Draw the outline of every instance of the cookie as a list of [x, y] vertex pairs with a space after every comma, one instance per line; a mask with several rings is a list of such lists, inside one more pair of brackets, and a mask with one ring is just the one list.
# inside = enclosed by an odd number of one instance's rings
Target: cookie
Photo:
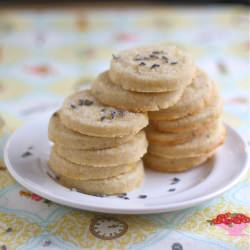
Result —
[[161, 132], [157, 130], [152, 126], [149, 125], [146, 129], [146, 134], [148, 141], [151, 144], [166, 145], [176, 145], [185, 143], [203, 135], [204, 133], [211, 132], [218, 127], [218, 125], [220, 122], [220, 120], [215, 120], [207, 124], [200, 126], [199, 127], [189, 131], [171, 133], [167, 132]]
[[183, 92], [184, 88], [181, 88], [177, 90], [167, 92], [153, 93], [142, 93], [129, 91], [124, 89], [118, 85], [112, 83], [109, 77], [108, 71], [101, 73], [92, 86], [92, 92], [95, 97], [103, 104], [117, 108], [138, 112], [154, 111], [169, 107], [175, 104], [180, 98]]
[[151, 120], [151, 124], [158, 130], [164, 132], [181, 132], [193, 130], [198, 127], [203, 126], [219, 118], [222, 112], [222, 103], [218, 95], [214, 95], [212, 99], [214, 100], [210, 104], [197, 113], [192, 114], [179, 119], [173, 120], [160, 120], [162, 121], [156, 120]]
[[49, 123], [48, 134], [50, 140], [59, 145], [65, 145], [68, 147], [66, 148], [77, 149], [89, 150], [100, 149], [111, 148], [125, 143], [132, 139], [135, 135], [130, 135], [119, 137], [101, 137], [89, 136], [82, 134], [79, 133], [69, 129], [65, 126], [63, 124], [60, 119], [59, 115], [56, 111], [50, 119]]
[[205, 106], [209, 104], [209, 100], [213, 101], [212, 100], [212, 96], [216, 90], [214, 91], [215, 85], [209, 78], [206, 73], [199, 69], [197, 69], [194, 77], [191, 84], [186, 87], [182, 96], [176, 104], [166, 109], [163, 109], [157, 112], [149, 112], [149, 120], [172, 120], [184, 117], [198, 112], [202, 110]]
[[108, 195], [125, 193], [131, 191], [136, 188], [140, 186], [144, 178], [144, 170], [142, 161], [139, 161], [134, 168], [130, 171], [126, 173], [113, 177], [102, 179], [84, 180], [77, 178], [70, 178], [64, 175], [59, 175], [59, 183], [69, 188], [74, 188], [78, 191], [89, 194], [101, 195]]
[[114, 166], [118, 165], [129, 164], [137, 161], [146, 153], [147, 149], [147, 142], [144, 130], [137, 133], [132, 140], [126, 143], [113, 148], [104, 149], [96, 150], [80, 150], [70, 149], [60, 145], [55, 145], [55, 149], [58, 154], [63, 158], [74, 163], [83, 165], [98, 166]]
[[101, 179], [108, 178], [128, 172], [132, 170], [137, 164], [138, 163], [133, 163], [125, 165], [121, 165], [109, 167], [105, 166], [106, 167], [96, 167], [76, 164], [66, 160], [58, 155], [54, 149], [52, 148], [49, 160], [49, 165], [52, 170], [57, 174], [55, 175], [61, 175], [66, 176], [70, 178], [78, 178], [82, 180], [97, 179]]
[[134, 113], [113, 108], [104, 106], [97, 101], [90, 92], [89, 90], [85, 90], [76, 93], [70, 96], [65, 100], [62, 108], [59, 112], [62, 123], [67, 127], [72, 130], [86, 135], [100, 137], [119, 137], [135, 134], [138, 132], [148, 124], [148, 118], [146, 114], [140, 113]]
[[171, 159], [173, 158], [167, 158], [153, 155], [149, 153], [145, 155], [143, 159], [145, 167], [158, 171], [163, 172], [173, 173], [176, 172], [182, 172], [194, 167], [196, 167], [205, 162], [214, 154], [214, 150], [212, 152], [206, 155], [198, 156], [194, 157]]
[[226, 134], [224, 126], [222, 124], [218, 124], [220, 125], [212, 132], [208, 131], [202, 135], [186, 143], [172, 146], [155, 144], [150, 144], [149, 147], [148, 152], [155, 155], [164, 157], [169, 158], [175, 158], [194, 157], [209, 153], [213, 151], [219, 146], [224, 143], [225, 136]]
[[159, 46], [150, 46], [131, 49], [123, 51], [118, 54], [113, 56], [111, 63], [109, 74], [112, 82], [119, 85], [124, 89], [139, 92], [164, 92], [183, 88], [191, 83], [195, 71], [195, 67], [192, 59], [186, 52], [182, 51], [175, 46], [166, 46], [163, 45]]

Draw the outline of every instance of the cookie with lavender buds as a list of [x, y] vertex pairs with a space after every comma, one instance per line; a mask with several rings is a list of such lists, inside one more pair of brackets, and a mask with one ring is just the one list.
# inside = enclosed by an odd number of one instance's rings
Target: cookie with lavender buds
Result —
[[201, 126], [204, 126], [209, 123], [216, 120], [221, 116], [222, 112], [222, 102], [218, 94], [218, 92], [215, 93], [217, 94], [213, 94], [210, 100], [205, 107], [198, 112], [178, 119], [170, 120], [151, 120], [151, 125], [155, 127], [158, 130], [164, 132], [178, 132], [191, 131]]
[[95, 81], [92, 86], [92, 92], [95, 97], [102, 103], [106, 105], [122, 109], [130, 110], [131, 111], [138, 112], [157, 111], [161, 109], [168, 108], [172, 106], [177, 103], [177, 102], [181, 97], [184, 89], [180, 88], [176, 90], [165, 92], [146, 93], [138, 92], [131, 91], [124, 89], [120, 86], [111, 82], [108, 71], [106, 71], [98, 76], [98, 77]]
[[125, 143], [131, 140], [134, 136], [132, 134], [120, 137], [102, 137], [90, 136], [79, 133], [72, 130], [63, 125], [60, 119], [58, 111], [51, 116], [49, 123], [48, 134], [50, 140], [56, 144], [61, 145], [67, 145], [67, 148], [74, 149], [92, 150], [97, 149], [102, 149], [115, 147]]
[[172, 105], [172, 106], [165, 109], [161, 109], [160, 111], [156, 112], [149, 112], [149, 119], [154, 120], [172, 120], [181, 118], [198, 112], [204, 108], [213, 99], [215, 84], [207, 75], [206, 73], [199, 69], [197, 69], [194, 77], [191, 84], [186, 87], [181, 97], [176, 104]]
[[93, 96], [89, 90], [85, 90], [76, 93], [68, 97], [64, 102], [59, 114], [60, 114], [60, 118], [63, 124], [70, 129], [76, 132], [91, 136], [102, 137], [120, 137], [138, 133], [142, 129], [148, 124], [148, 119], [147, 114], [141, 113], [135, 113], [110, 107], [103, 105]]
[[195, 66], [193, 61], [189, 54], [179, 49], [175, 46], [169, 45], [162, 45], [158, 46], [147, 46], [130, 49], [121, 52], [113, 56], [110, 67], [109, 75], [113, 83], [119, 85], [124, 89], [139, 92], [163, 92], [175, 90], [181, 88], [183, 88], [191, 83], [193, 77], [195, 72]]

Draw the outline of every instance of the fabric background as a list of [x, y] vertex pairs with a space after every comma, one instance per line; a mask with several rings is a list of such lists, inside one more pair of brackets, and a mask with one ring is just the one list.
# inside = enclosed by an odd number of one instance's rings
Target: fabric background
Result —
[[[188, 50], [195, 58], [197, 63], [210, 74], [213, 79], [218, 82], [225, 105], [223, 119], [237, 130], [250, 142], [249, 86], [250, 52], [249, 29], [249, 11], [243, 7], [177, 8], [172, 7], [155, 9], [96, 10], [54, 11], [0, 11], [0, 113], [6, 123], [4, 131], [0, 138], [0, 249], [95, 249], [99, 250], [118, 249], [154, 249], [159, 250], [214, 249], [250, 249], [250, 223], [245, 223], [233, 233], [217, 225], [211, 225], [206, 221], [226, 212], [242, 213], [250, 217], [250, 172], [238, 185], [221, 197], [196, 207], [176, 212], [156, 215], [130, 216], [106, 215], [77, 210], [57, 205], [26, 190], [14, 181], [7, 172], [2, 161], [3, 146], [10, 133], [25, 122], [34, 118], [54, 108], [69, 94], [90, 84], [97, 74], [107, 68], [112, 54], [122, 49], [142, 44], [174, 42]], [[89, 231], [90, 223], [102, 222], [103, 217], [106, 222], [115, 222], [129, 227], [121, 235], [112, 240], [101, 240]]]

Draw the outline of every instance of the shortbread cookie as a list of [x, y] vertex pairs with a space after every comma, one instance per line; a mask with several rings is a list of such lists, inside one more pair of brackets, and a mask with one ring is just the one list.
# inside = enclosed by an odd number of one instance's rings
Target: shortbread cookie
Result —
[[140, 131], [132, 140], [126, 143], [113, 148], [104, 149], [96, 150], [77, 150], [69, 149], [63, 146], [59, 145], [55, 145], [56, 152], [62, 157], [74, 163], [83, 165], [98, 166], [114, 166], [118, 165], [129, 164], [137, 161], [146, 153], [147, 149], [147, 142], [146, 137], [144, 131]]
[[186, 52], [182, 51], [175, 46], [165, 46], [153, 46], [141, 47], [123, 51], [118, 54], [113, 56], [109, 73], [112, 82], [119, 85], [125, 89], [138, 92], [164, 92], [178, 89], [186, 86], [191, 83], [195, 71], [195, 67], [192, 59]]
[[167, 92], [153, 93], [142, 93], [129, 91], [124, 89], [117, 84], [113, 84], [109, 78], [108, 70], [100, 75], [96, 80], [92, 86], [92, 92], [95, 97], [102, 103], [106, 105], [137, 112], [143, 112], [150, 111], [159, 110], [163, 108], [167, 108], [175, 104], [180, 98], [183, 92], [184, 88], [181, 88], [177, 90]]
[[102, 179], [111, 177], [116, 176], [130, 171], [135, 167], [137, 163], [133, 163], [125, 165], [121, 165], [109, 167], [96, 167], [76, 164], [66, 160], [58, 155], [54, 149], [52, 148], [51, 154], [50, 155], [49, 162], [48, 162], [51, 169], [58, 175], [62, 175], [66, 176], [70, 178], [78, 178], [82, 180], [97, 179]]
[[151, 144], [166, 145], [176, 145], [185, 143], [203, 135], [204, 134], [210, 132], [212, 133], [218, 126], [220, 122], [220, 120], [215, 120], [207, 124], [199, 126], [199, 127], [189, 131], [179, 132], [173, 133], [165, 132], [161, 132], [155, 129], [153, 126], [149, 125], [146, 129], [146, 134], [148, 141]]
[[101, 194], [106, 195], [119, 194], [128, 192], [140, 186], [144, 178], [144, 170], [142, 161], [140, 161], [136, 164], [137, 166], [130, 171], [126, 173], [113, 177], [102, 179], [84, 180], [77, 178], [70, 178], [64, 175], [59, 175], [59, 183], [65, 186], [70, 188], [74, 188], [78, 191], [89, 194], [95, 194], [99, 195]]
[[198, 156], [197, 157], [179, 158], [175, 159], [167, 158], [153, 155], [149, 153], [145, 155], [143, 159], [145, 167], [158, 171], [163, 172], [170, 172], [168, 173], [177, 172], [182, 172], [194, 167], [195, 167], [203, 163], [214, 154], [213, 150], [212, 152], [206, 155]]
[[55, 144], [67, 146], [67, 148], [88, 150], [99, 149], [111, 148], [125, 143], [132, 139], [135, 135], [130, 135], [119, 137], [101, 137], [89, 136], [82, 134], [79, 133], [69, 129], [65, 126], [63, 124], [60, 120], [60, 119], [58, 112], [54, 113], [49, 122], [48, 135], [50, 140], [54, 142]]
[[99, 76], [92, 86], [92, 92], [95, 97], [102, 103], [106, 105], [137, 112], [143, 112], [164, 109], [162, 108], [167, 108], [175, 104], [180, 98], [182, 96], [183, 90], [182, 88], [173, 91], [157, 93], [142, 93], [129, 91], [124, 89], [118, 85], [111, 82], [109, 78], [108, 72], [106, 71]]
[[70, 96], [65, 100], [62, 108], [60, 111], [60, 117], [63, 124], [72, 130], [86, 135], [100, 137], [115, 137], [124, 136], [132, 134], [135, 134], [143, 128], [148, 124], [148, 119], [146, 114], [138, 113], [134, 113], [127, 111], [120, 110], [102, 105], [93, 97], [89, 90], [85, 90], [76, 93]]
[[157, 112], [149, 112], [149, 120], [172, 120], [187, 116], [198, 112], [202, 110], [209, 103], [209, 99], [213, 100], [212, 95], [215, 94], [215, 85], [209, 78], [206, 73], [197, 68], [195, 77], [194, 77], [191, 84], [186, 87], [182, 96], [176, 104], [166, 109], [163, 109]]
[[218, 95], [217, 95], [213, 97], [213, 102], [209, 105], [205, 107], [200, 111], [191, 115], [178, 119], [174, 120], [162, 120], [160, 121], [152, 120], [151, 123], [157, 130], [164, 132], [180, 132], [189, 131], [209, 123], [217, 119], [218, 119], [221, 114], [222, 110], [222, 103]]
[[194, 157], [209, 153], [213, 151], [220, 145], [224, 143], [225, 135], [225, 129], [223, 125], [219, 123], [219, 125], [213, 132], [209, 131], [206, 133], [186, 143], [172, 146], [164, 145], [150, 144], [149, 147], [148, 152], [155, 155], [164, 157], [169, 158], [175, 158]]

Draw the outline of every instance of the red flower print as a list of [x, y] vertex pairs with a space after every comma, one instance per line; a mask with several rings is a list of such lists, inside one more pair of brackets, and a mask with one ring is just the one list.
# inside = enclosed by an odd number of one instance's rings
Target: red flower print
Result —
[[37, 75], [43, 76], [50, 75], [54, 73], [54, 71], [51, 66], [44, 64], [40, 64], [42, 65], [38, 65], [30, 66], [26, 69], [31, 73]]
[[228, 212], [226, 213], [217, 215], [214, 219], [207, 221], [211, 224], [209, 225], [215, 225], [226, 230], [230, 236], [237, 236], [244, 235], [243, 233], [244, 229], [248, 226], [248, 223], [250, 223], [250, 217], [241, 213], [232, 213]]
[[115, 37], [116, 40], [122, 42], [129, 42], [137, 40], [137, 36], [133, 34], [125, 33], [118, 33]]
[[32, 193], [31, 198], [32, 200], [39, 201], [43, 200], [44, 199], [36, 194]]

